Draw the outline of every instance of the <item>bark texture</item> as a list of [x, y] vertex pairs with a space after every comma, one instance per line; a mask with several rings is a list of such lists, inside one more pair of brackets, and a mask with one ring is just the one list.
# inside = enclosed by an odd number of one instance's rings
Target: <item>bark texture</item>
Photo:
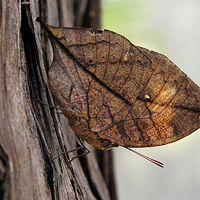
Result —
[[0, 166], [0, 199], [106, 199], [117, 199], [115, 191], [115, 184], [113, 172], [112, 155], [110, 151], [102, 152], [93, 150], [90, 154], [79, 159], [74, 159], [71, 163], [68, 161], [76, 155], [76, 151], [54, 159], [59, 154], [64, 151], [72, 150], [76, 148], [76, 142], [74, 132], [67, 126], [67, 119], [57, 113], [55, 109], [45, 106], [37, 101], [37, 98], [51, 105], [55, 105], [47, 81], [47, 72], [52, 60], [52, 51], [47, 36], [35, 20], [38, 15], [49, 24], [56, 26], [87, 26], [96, 29], [101, 27], [101, 1], [83, 0], [34, 0], [30, 2], [24, 1], [9, 0], [7, 1], [0, 1], [0, 41], [1, 45], [0, 58]]

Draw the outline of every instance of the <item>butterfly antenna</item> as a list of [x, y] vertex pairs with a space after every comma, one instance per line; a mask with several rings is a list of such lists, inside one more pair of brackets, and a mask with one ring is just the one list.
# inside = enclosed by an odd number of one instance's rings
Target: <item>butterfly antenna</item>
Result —
[[163, 168], [164, 166], [164, 164], [158, 161], [144, 155], [134, 150], [127, 147], [124, 147], [127, 149], [133, 152], [147, 160], [157, 165], [158, 165], [158, 166]]

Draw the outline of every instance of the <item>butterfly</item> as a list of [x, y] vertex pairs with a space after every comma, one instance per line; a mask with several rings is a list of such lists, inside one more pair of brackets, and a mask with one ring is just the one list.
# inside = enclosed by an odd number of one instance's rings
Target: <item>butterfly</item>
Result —
[[53, 48], [54, 58], [48, 73], [49, 84], [53, 95], [60, 107], [70, 109], [76, 112], [67, 111], [63, 111], [64, 115], [68, 118], [69, 126], [73, 129], [77, 136], [97, 148], [102, 150], [106, 150], [113, 147], [122, 146], [127, 148], [132, 147], [148, 147], [164, 145], [178, 140], [192, 133], [200, 127], [200, 88], [183, 72], [171, 61], [167, 57], [163, 55], [138, 46], [133, 45], [130, 41], [121, 35], [108, 30], [99, 30], [95, 33], [92, 29], [86, 28], [77, 28], [55, 27], [49, 25], [39, 18], [36, 19], [43, 25], [47, 32]]

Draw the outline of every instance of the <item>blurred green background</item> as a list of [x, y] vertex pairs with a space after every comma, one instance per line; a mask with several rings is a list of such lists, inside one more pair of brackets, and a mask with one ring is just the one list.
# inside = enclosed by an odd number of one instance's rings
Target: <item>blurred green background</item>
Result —
[[[107, 0], [103, 0], [103, 28], [114, 31], [125, 36], [134, 44], [140, 46], [156, 51], [165, 55], [187, 74], [193, 81], [200, 85], [200, 0], [198, 0]], [[135, 154], [121, 147], [114, 149], [115, 159], [115, 168], [117, 175], [117, 188], [120, 200], [180, 200], [196, 200], [200, 199], [200, 129], [189, 136], [177, 142], [159, 147], [137, 149], [137, 151], [165, 163], [164, 170], [139, 157]]]

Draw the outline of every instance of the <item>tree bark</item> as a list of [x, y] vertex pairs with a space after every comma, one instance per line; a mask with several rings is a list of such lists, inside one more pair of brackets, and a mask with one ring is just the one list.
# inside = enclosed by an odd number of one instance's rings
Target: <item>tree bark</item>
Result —
[[101, 27], [101, 20], [100, 0], [93, 1], [91, 0], [43, 0], [23, 1], [9, 0], [7, 1], [0, 1], [0, 40], [1, 44], [0, 61], [0, 152], [0, 199], [106, 199], [117, 199], [115, 189], [115, 184], [113, 172], [112, 155], [111, 151], [97, 153], [93, 150], [90, 154], [79, 159], [75, 159], [71, 162], [68, 161], [78, 154], [76, 151], [60, 156], [56, 159], [52, 159], [65, 151], [69, 151], [76, 148], [76, 142], [74, 133], [67, 124], [67, 119], [57, 113], [55, 109], [44, 105], [38, 102], [38, 99], [51, 105], [55, 105], [48, 85], [47, 74], [48, 69], [52, 61], [52, 51], [47, 36], [35, 20], [38, 15], [50, 25], [59, 26], [87, 26], [96, 29]]

